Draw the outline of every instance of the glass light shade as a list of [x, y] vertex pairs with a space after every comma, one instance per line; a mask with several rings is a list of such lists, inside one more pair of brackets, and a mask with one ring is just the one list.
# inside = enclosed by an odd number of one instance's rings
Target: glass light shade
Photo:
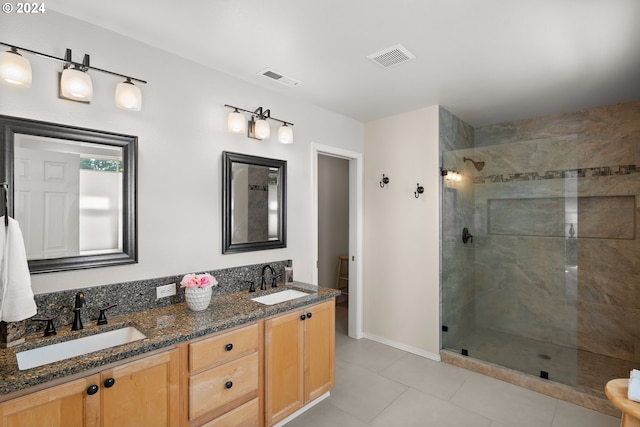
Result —
[[93, 93], [92, 81], [89, 75], [77, 69], [68, 68], [63, 71], [60, 82], [60, 87], [62, 96], [69, 99], [87, 102], [91, 101]]
[[245, 132], [247, 122], [243, 114], [237, 111], [229, 113], [228, 120], [228, 131], [234, 133], [241, 133]]
[[140, 111], [142, 101], [141, 90], [129, 80], [120, 83], [116, 86], [115, 97], [116, 105], [120, 108], [132, 111]]
[[254, 131], [256, 138], [261, 139], [268, 139], [270, 136], [270, 127], [268, 123], [265, 119], [258, 119], [257, 121], [256, 119]]
[[293, 142], [293, 133], [292, 128], [286, 125], [286, 124], [282, 126], [281, 126], [278, 131], [278, 139], [280, 143], [285, 144], [292, 144]]
[[6, 52], [0, 53], [0, 77], [6, 84], [18, 87], [27, 88], [31, 87], [32, 79], [32, 73], [30, 63], [29, 61], [18, 53], [13, 51], [8, 51]]

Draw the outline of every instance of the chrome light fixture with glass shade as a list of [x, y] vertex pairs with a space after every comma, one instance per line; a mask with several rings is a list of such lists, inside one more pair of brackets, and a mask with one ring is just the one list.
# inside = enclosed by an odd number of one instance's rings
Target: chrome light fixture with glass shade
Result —
[[28, 60], [19, 53], [19, 51], [25, 52], [64, 63], [64, 67], [60, 75], [59, 82], [60, 98], [87, 103], [93, 99], [93, 86], [91, 78], [87, 72], [92, 70], [117, 76], [126, 79], [117, 85], [115, 95], [116, 105], [120, 108], [132, 111], [140, 111], [142, 100], [140, 88], [133, 84], [133, 81], [146, 84], [146, 81], [96, 67], [90, 65], [90, 58], [88, 54], [84, 55], [82, 63], [73, 62], [71, 49], [66, 49], [65, 57], [61, 58], [11, 44], [0, 42], [1, 45], [9, 47], [9, 51], [0, 53], [0, 82], [16, 87], [27, 88], [31, 86], [32, 80], [31, 66]]
[[[228, 115], [227, 122], [227, 127], [229, 132], [234, 133], [242, 133], [247, 129], [247, 137], [260, 140], [269, 139], [270, 135], [270, 126], [267, 120], [274, 120], [283, 124], [278, 131], [278, 139], [280, 143], [287, 144], [293, 143], [293, 131], [292, 129], [293, 123], [276, 118], [271, 116], [270, 109], [264, 109], [260, 107], [252, 111], [226, 104], [224, 106], [234, 110]], [[250, 114], [250, 118], [248, 122], [244, 115], [241, 111]]]

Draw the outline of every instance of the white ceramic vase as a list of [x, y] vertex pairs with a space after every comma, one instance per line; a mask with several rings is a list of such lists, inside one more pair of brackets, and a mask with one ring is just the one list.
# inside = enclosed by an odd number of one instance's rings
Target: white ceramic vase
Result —
[[185, 287], [185, 299], [189, 307], [193, 311], [200, 311], [205, 310], [208, 306], [210, 302], [212, 295], [212, 289], [211, 285], [206, 287]]

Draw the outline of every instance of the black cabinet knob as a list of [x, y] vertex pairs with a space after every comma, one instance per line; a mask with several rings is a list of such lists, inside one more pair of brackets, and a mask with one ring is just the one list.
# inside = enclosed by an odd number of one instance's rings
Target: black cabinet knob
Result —
[[99, 386], [98, 386], [94, 384], [94, 385], [89, 386], [87, 389], [87, 393], [88, 395], [92, 395], [96, 394], [99, 390]]
[[228, 381], [225, 383], [225, 387], [228, 389], [232, 388], [233, 384], [232, 381]]
[[303, 313], [300, 317], [301, 320], [305, 320], [306, 319], [306, 315], [304, 314]]
[[312, 313], [310, 312], [308, 313], [307, 314], [307, 318], [311, 318], [312, 317]]
[[115, 379], [113, 378], [109, 378], [104, 381], [104, 385], [107, 389], [108, 388], [112, 387], [115, 383]]
[[231, 351], [233, 348], [233, 344], [231, 343], [227, 343], [225, 347], [226, 351]]

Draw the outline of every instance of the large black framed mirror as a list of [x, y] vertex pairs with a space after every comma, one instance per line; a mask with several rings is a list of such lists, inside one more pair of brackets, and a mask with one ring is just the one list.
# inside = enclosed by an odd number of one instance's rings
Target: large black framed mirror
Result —
[[19, 222], [24, 239], [30, 273], [41, 273], [137, 263], [137, 137], [114, 133], [8, 116], [0, 116], [0, 147], [2, 151], [0, 170], [8, 188], [7, 213]]
[[286, 161], [229, 152], [222, 152], [223, 187], [222, 214], [223, 245], [222, 254], [253, 251], [286, 247], [286, 175], [287, 165]]

